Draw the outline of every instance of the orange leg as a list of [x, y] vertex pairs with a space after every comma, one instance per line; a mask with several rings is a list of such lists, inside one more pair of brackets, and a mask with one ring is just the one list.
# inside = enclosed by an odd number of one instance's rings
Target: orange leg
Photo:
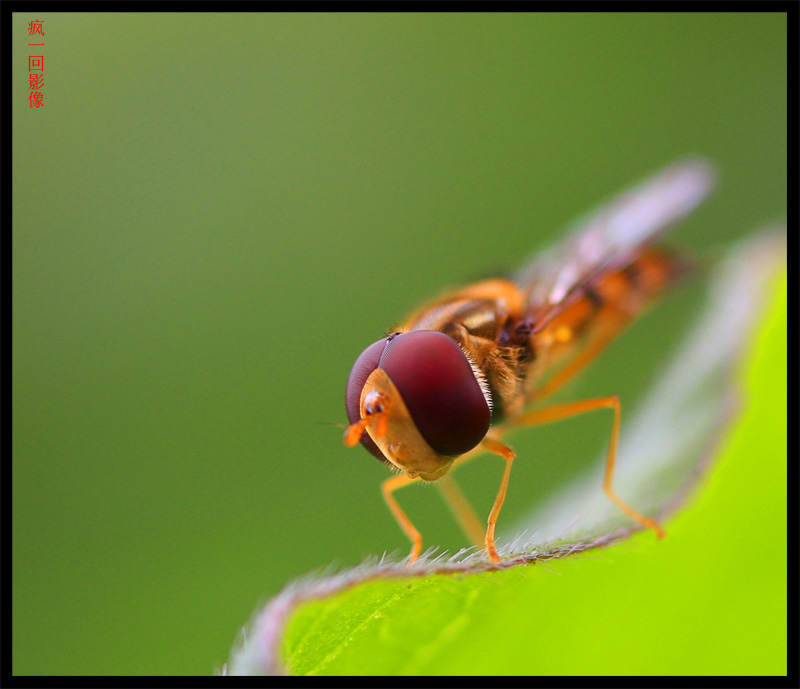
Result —
[[474, 511], [464, 495], [457, 486], [451, 475], [447, 475], [435, 483], [445, 498], [453, 514], [467, 537], [480, 547], [484, 541], [485, 531]]
[[665, 537], [665, 531], [656, 521], [637, 512], [626, 503], [613, 491], [612, 482], [619, 433], [621, 408], [618, 396], [613, 396], [555, 405], [523, 414], [509, 424], [508, 428], [516, 426], [527, 426], [548, 423], [571, 417], [592, 410], [606, 408], [614, 408], [614, 420], [611, 439], [607, 457], [603, 484], [603, 488], [608, 497], [627, 515], [644, 526], [653, 529], [659, 539]]
[[503, 503], [506, 495], [511, 466], [515, 457], [515, 452], [497, 440], [492, 438], [485, 438], [482, 442], [483, 447], [487, 450], [495, 454], [502, 456], [506, 461], [506, 465], [498, 492], [493, 506], [488, 519], [488, 525], [485, 537], [485, 544], [489, 557], [494, 562], [501, 561], [496, 549], [494, 538], [495, 526]]
[[395, 518], [412, 543], [412, 548], [409, 559], [408, 565], [412, 564], [418, 558], [422, 545], [422, 539], [421, 535], [413, 525], [410, 520], [402, 510], [392, 495], [394, 491], [419, 479], [412, 478], [405, 474], [399, 474], [391, 477], [383, 481], [381, 486], [384, 499]]

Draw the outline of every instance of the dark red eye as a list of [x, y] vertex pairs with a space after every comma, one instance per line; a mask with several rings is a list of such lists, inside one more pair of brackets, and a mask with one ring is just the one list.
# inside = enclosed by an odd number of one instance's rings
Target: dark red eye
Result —
[[[360, 402], [362, 390], [369, 375], [377, 368], [381, 356], [387, 343], [387, 338], [383, 338], [369, 346], [358, 358], [351, 370], [347, 383], [345, 400], [347, 416], [350, 424], [360, 421]], [[388, 463], [388, 461], [367, 432], [361, 434], [360, 442], [371, 454]]]
[[441, 332], [421, 330], [398, 334], [385, 345], [378, 364], [388, 375], [399, 391], [419, 431], [428, 444], [439, 453], [448, 456], [458, 456], [475, 447], [485, 436], [491, 422], [491, 410], [465, 354], [454, 340]]

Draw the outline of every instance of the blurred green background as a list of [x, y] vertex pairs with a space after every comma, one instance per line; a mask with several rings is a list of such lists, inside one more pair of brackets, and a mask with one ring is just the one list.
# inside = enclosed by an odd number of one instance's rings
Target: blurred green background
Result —
[[[357, 355], [418, 302], [445, 287], [515, 266], [526, 254], [559, 236], [567, 222], [661, 166], [687, 154], [705, 154], [720, 168], [721, 186], [712, 200], [670, 237], [698, 254], [710, 256], [763, 223], [786, 217], [786, 17], [781, 14], [122, 14], [13, 14], [13, 673], [207, 674], [224, 662], [235, 634], [256, 606], [293, 577], [333, 562], [351, 566], [368, 554], [407, 549], [407, 541], [382, 503], [378, 488], [388, 471], [360, 448], [347, 449], [341, 443], [344, 384]], [[625, 410], [642, 394], [694, 311], [702, 285], [685, 288], [638, 323], [569, 391], [572, 396], [619, 393]], [[511, 524], [538, 498], [593, 460], [607, 440], [607, 419], [591, 416], [514, 437], [520, 458], [501, 520]], [[464, 540], [436, 492], [412, 487], [397, 495], [429, 544], [458, 549]], [[489, 509], [503, 466], [488, 459], [463, 468], [459, 482], [481, 512]], [[28, 99], [28, 21], [44, 20], [44, 108], [29, 109]]]

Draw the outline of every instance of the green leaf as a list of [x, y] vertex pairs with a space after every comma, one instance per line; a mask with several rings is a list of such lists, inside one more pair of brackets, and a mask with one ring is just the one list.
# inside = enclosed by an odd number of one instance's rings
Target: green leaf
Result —
[[[786, 277], [778, 268], [786, 250], [786, 234], [772, 231], [737, 248], [716, 273], [705, 313], [636, 417], [627, 424], [620, 447], [616, 489], [646, 513], [665, 519], [669, 535], [663, 542], [633, 526], [601, 494], [597, 472], [575, 481], [567, 490], [536, 509], [526, 522], [534, 536], [520, 536], [502, 549], [503, 561], [495, 567], [480, 553], [427, 556], [410, 567], [384, 559], [328, 576], [310, 576], [289, 586], [258, 613], [237, 644], [224, 671], [231, 674], [489, 674], [556, 675], [607, 674], [784, 675], [786, 665]], [[740, 415], [731, 429], [734, 389], [745, 387]], [[759, 324], [766, 294], [772, 294], [771, 305]], [[596, 549], [623, 540], [625, 545], [602, 551]], [[713, 456], [717, 464], [713, 472], [703, 471]], [[675, 512], [691, 496], [688, 507]]]

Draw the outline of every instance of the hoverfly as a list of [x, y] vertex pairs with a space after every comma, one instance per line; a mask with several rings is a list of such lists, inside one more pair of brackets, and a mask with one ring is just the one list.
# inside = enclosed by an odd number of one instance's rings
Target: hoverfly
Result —
[[392, 495], [395, 490], [417, 480], [437, 481], [458, 465], [485, 450], [505, 459], [504, 472], [485, 532], [470, 505], [451, 480], [439, 484], [465, 532], [497, 562], [494, 529], [504, 500], [515, 452], [500, 440], [509, 429], [553, 422], [596, 409], [612, 408], [614, 417], [603, 482], [604, 493], [629, 517], [663, 537], [663, 527], [627, 504], [613, 490], [612, 481], [620, 423], [620, 402], [616, 395], [541, 407], [537, 406], [577, 374], [647, 306], [687, 271], [687, 260], [654, 242], [659, 234], [694, 210], [713, 188], [714, 176], [709, 164], [696, 158], [675, 163], [582, 221], [562, 243], [537, 256], [510, 278], [491, 279], [468, 286], [421, 306], [387, 336], [368, 346], [355, 362], [347, 383], [345, 401], [349, 423], [344, 442], [350, 447], [357, 443], [401, 474], [385, 479], [381, 489], [389, 508], [412, 543], [409, 564], [418, 558], [423, 539]]

